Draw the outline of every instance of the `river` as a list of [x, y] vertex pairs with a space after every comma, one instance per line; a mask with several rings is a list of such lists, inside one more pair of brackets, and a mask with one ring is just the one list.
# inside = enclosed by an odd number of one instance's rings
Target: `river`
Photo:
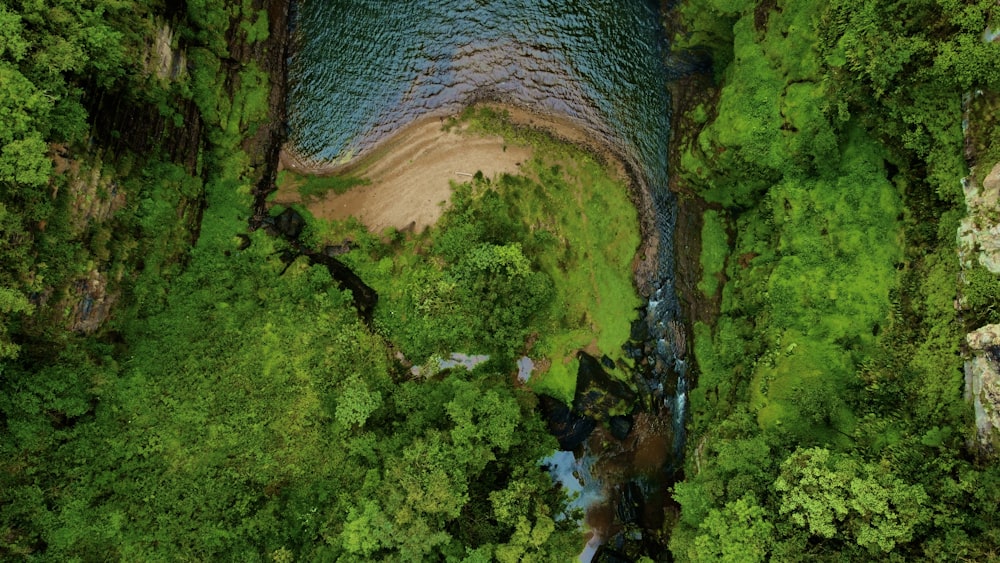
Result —
[[295, 42], [289, 66], [288, 118], [291, 144], [298, 157], [317, 163], [341, 163], [362, 155], [405, 125], [428, 115], [450, 115], [479, 100], [501, 101], [538, 113], [567, 117], [616, 154], [630, 171], [643, 217], [642, 228], [648, 266], [636, 272], [636, 284], [647, 303], [640, 322], [646, 326], [646, 345], [631, 351], [647, 365], [644, 394], [656, 410], [672, 421], [673, 458], [663, 472], [676, 472], [683, 451], [687, 380], [683, 331], [674, 285], [673, 234], [677, 206], [668, 188], [669, 96], [667, 90], [672, 65], [657, 3], [640, 0], [432, 0], [390, 3], [379, 0], [308, 0], [299, 3], [295, 20]]

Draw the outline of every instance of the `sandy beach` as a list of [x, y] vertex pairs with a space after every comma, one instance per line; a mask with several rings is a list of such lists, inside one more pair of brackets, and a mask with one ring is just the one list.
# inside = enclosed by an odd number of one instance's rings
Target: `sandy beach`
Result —
[[[488, 179], [504, 173], [518, 173], [521, 166], [533, 156], [532, 148], [505, 144], [503, 137], [464, 133], [461, 125], [448, 131], [442, 129], [446, 118], [434, 116], [419, 120], [403, 128], [367, 154], [339, 166], [303, 162], [287, 147], [282, 151], [280, 169], [288, 169], [300, 174], [352, 174], [369, 180], [370, 184], [358, 186], [343, 194], [330, 193], [307, 203], [307, 208], [316, 217], [341, 220], [354, 216], [378, 234], [388, 227], [419, 232], [438, 221], [450, 198], [452, 182], [465, 182], [480, 170]], [[578, 144], [591, 145], [590, 138], [585, 130], [566, 119], [534, 114], [521, 109], [490, 104], [492, 108], [506, 110], [514, 123], [546, 130], [558, 138]], [[280, 188], [273, 201], [277, 204], [301, 203], [301, 198], [294, 187]]]

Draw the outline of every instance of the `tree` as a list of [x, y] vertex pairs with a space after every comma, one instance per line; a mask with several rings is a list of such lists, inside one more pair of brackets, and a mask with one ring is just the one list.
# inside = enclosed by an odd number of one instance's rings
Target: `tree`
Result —
[[727, 504], [721, 510], [712, 509], [699, 528], [700, 533], [687, 553], [691, 561], [717, 561], [735, 563], [766, 561], [774, 539], [774, 526], [768, 519], [768, 511], [759, 505], [750, 494]]
[[807, 529], [811, 535], [827, 539], [836, 538], [852, 540], [872, 553], [889, 552], [898, 544], [910, 542], [919, 528], [929, 521], [928, 497], [921, 485], [911, 485], [900, 479], [887, 467], [859, 461], [845, 454], [834, 453], [824, 448], [798, 449], [782, 463], [780, 475], [773, 485], [780, 498], [780, 515], [786, 515], [795, 526]]

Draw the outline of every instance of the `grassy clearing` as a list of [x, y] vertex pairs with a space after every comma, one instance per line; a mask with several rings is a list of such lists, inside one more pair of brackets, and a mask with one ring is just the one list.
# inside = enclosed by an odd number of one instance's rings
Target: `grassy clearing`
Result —
[[532, 381], [535, 389], [568, 399], [572, 396], [578, 364], [574, 352], [584, 348], [619, 359], [621, 346], [628, 337], [630, 323], [640, 302], [632, 283], [631, 263], [639, 244], [637, 213], [628, 196], [626, 184], [594, 159], [592, 155], [571, 144], [558, 141], [545, 132], [512, 123], [506, 114], [489, 108], [474, 108], [466, 111], [461, 118], [468, 124], [467, 133], [501, 135], [508, 144], [533, 147], [537, 156], [524, 167], [525, 180], [501, 178], [499, 190], [516, 218], [531, 232], [554, 241], [549, 248], [535, 256], [539, 266], [554, 282], [555, 296], [550, 314], [536, 325], [539, 340], [532, 354], [549, 358], [552, 367]]
[[708, 210], [703, 215], [703, 223], [701, 237], [702, 245], [700, 259], [700, 263], [702, 270], [702, 278], [698, 285], [699, 288], [706, 297], [710, 298], [714, 296], [719, 286], [719, 277], [724, 268], [727, 255], [729, 251], [729, 244], [724, 222], [716, 210]]
[[278, 173], [277, 182], [278, 189], [295, 188], [304, 202], [320, 199], [328, 193], [342, 194], [357, 186], [370, 184], [370, 180], [350, 175], [335, 175], [323, 176], [298, 174], [289, 170], [283, 170]]
[[[550, 360], [548, 369], [531, 380], [534, 388], [569, 401], [574, 393], [577, 362], [574, 355], [580, 348], [617, 359], [640, 301], [632, 284], [631, 263], [639, 243], [637, 213], [628, 196], [626, 184], [583, 149], [556, 140], [544, 132], [516, 126], [504, 114], [489, 109], [467, 110], [452, 126], [462, 123], [466, 134], [501, 135], [508, 144], [533, 147], [536, 156], [522, 166], [522, 175], [481, 178], [456, 186], [452, 206], [437, 225], [424, 234], [407, 237], [392, 231], [375, 238], [356, 223], [329, 223], [322, 227], [322, 238], [333, 243], [351, 237], [358, 247], [345, 257], [381, 295], [375, 321], [412, 361], [425, 364], [432, 355], [454, 352], [490, 353], [501, 362], [510, 362], [523, 353]], [[491, 264], [489, 282], [469, 272], [485, 260]], [[516, 270], [521, 256], [530, 267], [530, 273]]]

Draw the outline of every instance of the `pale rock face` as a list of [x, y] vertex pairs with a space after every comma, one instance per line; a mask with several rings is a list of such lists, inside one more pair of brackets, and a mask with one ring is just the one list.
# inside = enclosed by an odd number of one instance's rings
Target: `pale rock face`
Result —
[[971, 357], [965, 364], [965, 396], [974, 406], [978, 436], [981, 446], [988, 450], [997, 451], [1000, 446], [1000, 363], [1000, 325], [985, 326], [967, 335], [967, 342], [972, 352]]
[[169, 81], [179, 80], [186, 71], [186, 53], [174, 47], [174, 31], [168, 23], [163, 23], [146, 55], [146, 68], [147, 72], [155, 73], [159, 79]]
[[[965, 398], [972, 403], [975, 413], [978, 439], [981, 446], [988, 451], [1000, 452], [1000, 325], [988, 325], [966, 335], [970, 353], [965, 363]], [[963, 270], [971, 268], [976, 261], [992, 273], [1000, 275], [1000, 163], [996, 163], [979, 187], [972, 174], [963, 181], [968, 214], [962, 221], [958, 231], [958, 252]]]
[[971, 266], [972, 260], [977, 259], [989, 271], [1000, 275], [1000, 200], [1000, 163], [998, 163], [984, 180], [982, 186], [977, 185], [971, 176], [963, 182], [968, 213], [961, 223], [958, 234], [959, 255], [964, 267]]

